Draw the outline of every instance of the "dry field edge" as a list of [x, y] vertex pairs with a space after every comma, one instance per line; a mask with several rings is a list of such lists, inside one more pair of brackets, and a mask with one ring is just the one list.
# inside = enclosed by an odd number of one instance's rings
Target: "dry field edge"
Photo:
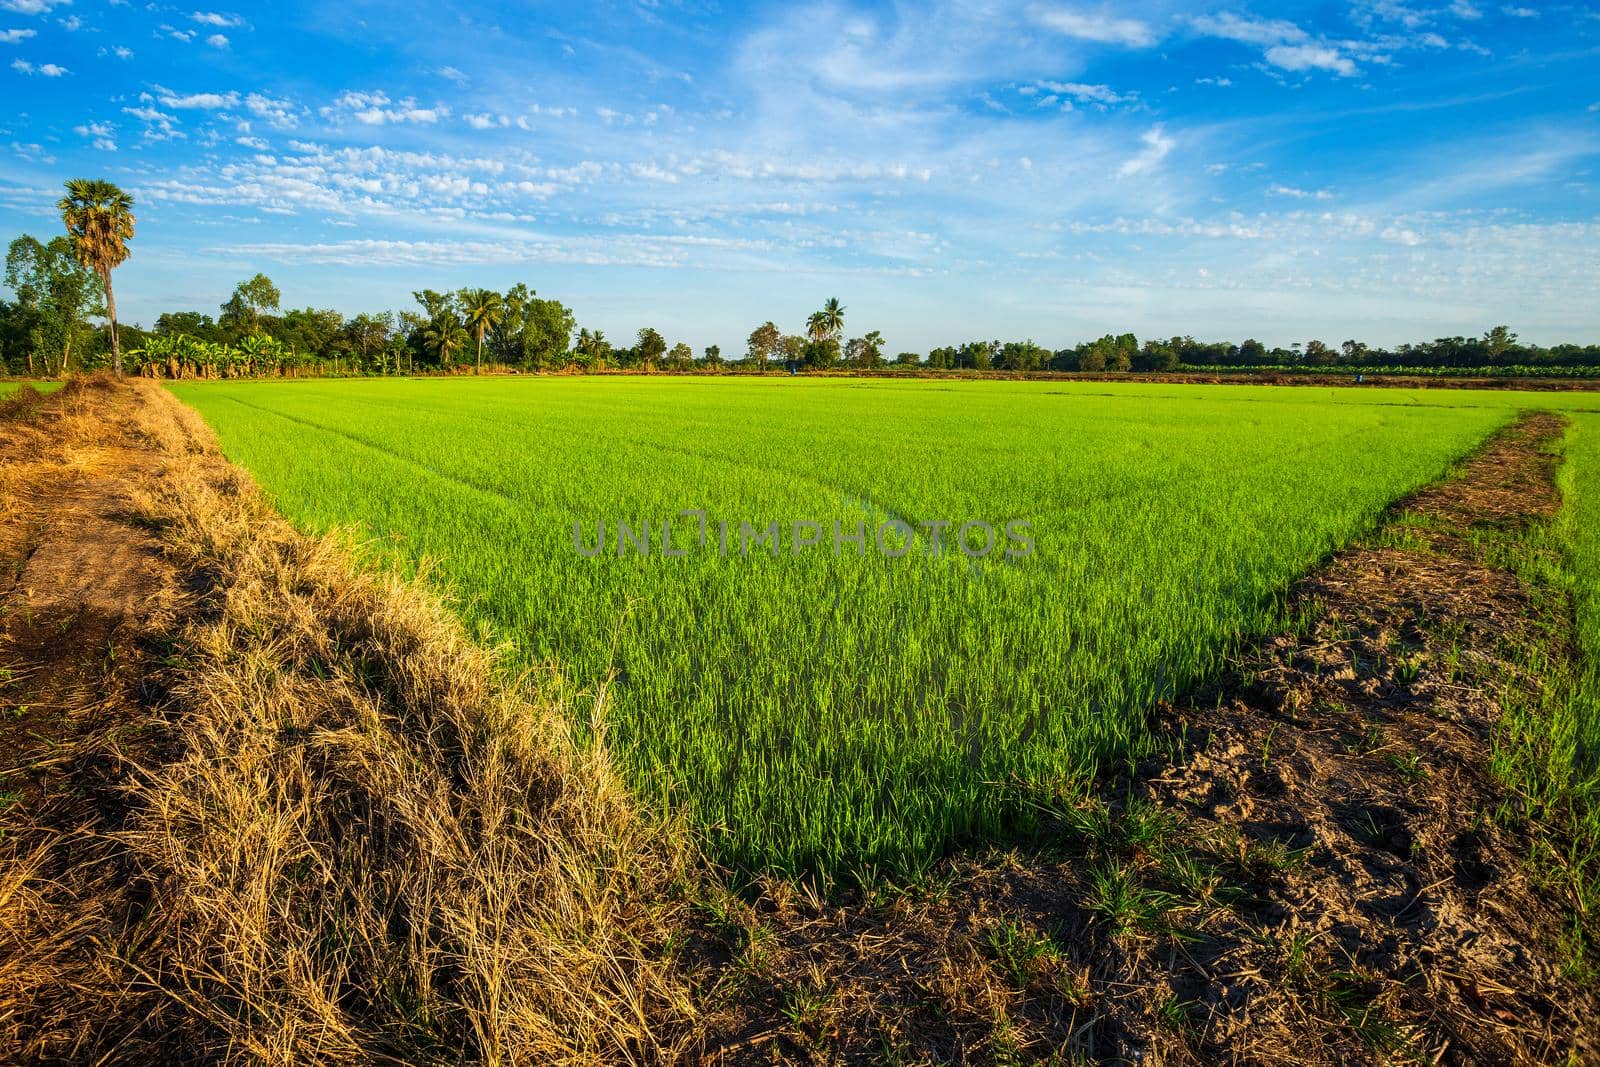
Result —
[[21, 1062], [1284, 1062], [1597, 1062], [1591, 862], [1572, 846], [1587, 824], [1524, 788], [1539, 770], [1538, 731], [1579, 666], [1553, 539], [1560, 417], [1525, 416], [1441, 482], [1396, 505], [1380, 530], [1295, 583], [1288, 600], [1300, 626], [1252, 648], [1206, 689], [1155, 711], [1164, 753], [1047, 805], [1042, 831], [1027, 845], [955, 856], [916, 883], [833, 899], [781, 880], [733, 889], [695, 854], [688, 834], [635, 812], [600, 744], [575, 747], [550, 695], [501, 673], [425, 586], [357, 567], [340, 541], [306, 537], [273, 513], [249, 478], [224, 462], [200, 419], [154, 385], [91, 381], [15, 405], [0, 438], [0, 657], [7, 736], [0, 835], [0, 1057]]

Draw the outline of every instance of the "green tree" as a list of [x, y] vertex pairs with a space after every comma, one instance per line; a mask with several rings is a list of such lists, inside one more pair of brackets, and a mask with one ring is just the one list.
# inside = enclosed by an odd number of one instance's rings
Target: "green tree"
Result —
[[821, 312], [828, 335], [836, 339], [841, 338], [844, 327], [844, 308], [836, 297], [830, 297], [825, 303]]
[[819, 343], [828, 338], [831, 332], [831, 327], [827, 315], [822, 311], [813, 312], [808, 318], [806, 330], [808, 339], [814, 343]]
[[102, 284], [107, 318], [109, 322], [113, 363], [118, 377], [123, 376], [115, 299], [112, 284], [112, 270], [127, 260], [131, 253], [127, 243], [134, 237], [136, 219], [132, 212], [133, 198], [114, 184], [103, 180], [72, 179], [66, 182], [66, 194], [58, 203], [73, 253], [79, 263], [97, 274]]
[[638, 330], [636, 349], [637, 356], [647, 372], [655, 369], [657, 362], [667, 350], [666, 342], [660, 333], [651, 327], [645, 327]]
[[678, 342], [671, 349], [668, 355], [668, 364], [672, 369], [681, 371], [691, 369], [693, 364], [693, 349], [685, 342]]
[[380, 314], [359, 313], [344, 324], [343, 331], [350, 348], [359, 355], [364, 362], [372, 359], [375, 355], [383, 353], [387, 346], [394, 327], [394, 316], [388, 312]]
[[611, 348], [602, 331], [598, 329], [591, 331], [586, 328], [580, 331], [576, 347], [581, 356], [586, 367], [597, 370], [604, 370]]
[[706, 347], [704, 351], [705, 362], [708, 367], [713, 368], [720, 368], [723, 363], [720, 346], [714, 344]]
[[780, 345], [780, 351], [785, 363], [792, 365], [798, 365], [804, 358], [807, 347], [806, 339], [797, 335], [786, 335], [781, 338]]
[[266, 275], [258, 273], [251, 278], [238, 283], [228, 301], [221, 306], [223, 321], [238, 325], [247, 333], [259, 333], [262, 328], [262, 314], [278, 312], [282, 294]]
[[412, 292], [413, 298], [422, 308], [427, 322], [433, 322], [439, 320], [448, 313], [455, 313], [455, 294], [439, 292], [429, 289]]
[[500, 322], [505, 310], [503, 302], [499, 293], [489, 289], [463, 289], [458, 297], [462, 308], [465, 328], [476, 341], [476, 354], [475, 373], [481, 373], [483, 347], [485, 337]]
[[58, 376], [71, 366], [75, 352], [82, 359], [82, 351], [91, 335], [87, 317], [104, 313], [96, 290], [103, 287], [101, 278], [79, 259], [69, 237], [58, 237], [45, 244], [26, 234], [13, 240], [6, 255], [5, 282], [16, 293], [17, 330], [25, 339], [29, 372], [34, 372], [34, 356], [40, 357], [45, 375]]
[[880, 331], [872, 331], [863, 337], [851, 339], [845, 347], [845, 358], [847, 363], [865, 369], [882, 366], [884, 342]]
[[325, 358], [335, 354], [340, 348], [337, 342], [345, 325], [343, 317], [336, 309], [317, 309], [309, 308], [288, 310], [277, 324], [276, 336], [290, 350], [308, 357]]
[[1101, 372], [1105, 370], [1107, 365], [1107, 347], [1103, 340], [1090, 343], [1080, 348], [1078, 367], [1079, 371], [1092, 372]]
[[1335, 353], [1323, 342], [1319, 340], [1311, 340], [1305, 344], [1303, 359], [1306, 364], [1316, 366], [1324, 366], [1331, 365], [1335, 360]]
[[777, 357], [782, 340], [782, 335], [774, 323], [769, 321], [754, 329], [747, 340], [747, 359], [753, 362], [758, 372], [765, 372], [768, 361]]
[[1494, 327], [1484, 334], [1484, 344], [1491, 363], [1498, 361], [1502, 355], [1516, 346], [1518, 342], [1518, 336], [1505, 325], [1500, 325]]
[[460, 319], [453, 311], [445, 310], [440, 316], [430, 321], [422, 330], [423, 341], [428, 351], [436, 355], [442, 368], [452, 366], [454, 354], [466, 345], [470, 338]]

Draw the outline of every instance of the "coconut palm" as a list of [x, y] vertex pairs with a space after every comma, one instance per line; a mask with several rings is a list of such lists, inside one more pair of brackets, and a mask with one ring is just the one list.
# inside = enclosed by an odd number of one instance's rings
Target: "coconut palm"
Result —
[[128, 259], [130, 252], [127, 243], [134, 236], [135, 222], [132, 197], [113, 183], [92, 179], [70, 179], [65, 185], [67, 195], [57, 202], [77, 261], [98, 275], [103, 285], [110, 331], [114, 367], [118, 378], [123, 374], [111, 271]]
[[831, 329], [826, 313], [822, 311], [812, 313], [807, 320], [807, 334], [812, 341], [820, 343], [830, 335]]
[[837, 338], [842, 335], [844, 327], [844, 308], [836, 297], [831, 297], [826, 302], [820, 314], [822, 315], [826, 324], [828, 336]]
[[477, 341], [477, 359], [475, 373], [481, 373], [483, 345], [486, 334], [497, 326], [504, 314], [505, 306], [499, 293], [488, 289], [469, 289], [460, 294], [466, 329]]
[[446, 314], [434, 319], [423, 329], [423, 340], [425, 345], [439, 355], [441, 366], [450, 366], [453, 354], [467, 342], [468, 336], [461, 323], [453, 314]]

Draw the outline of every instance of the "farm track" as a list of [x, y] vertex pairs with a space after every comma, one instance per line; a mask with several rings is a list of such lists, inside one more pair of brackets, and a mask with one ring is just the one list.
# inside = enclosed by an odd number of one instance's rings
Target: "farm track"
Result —
[[1093, 795], [1057, 801], [1050, 831], [1029, 847], [954, 859], [914, 890], [867, 905], [842, 905], [769, 884], [754, 903], [718, 904], [702, 948], [716, 962], [703, 1054], [720, 1062], [1012, 1062], [1074, 1057], [1148, 1063], [1404, 1062], [1493, 1063], [1600, 1062], [1600, 1003], [1593, 988], [1566, 976], [1571, 925], [1558, 884], [1530, 861], [1539, 837], [1490, 771], [1503, 708], [1538, 706], [1544, 665], [1569, 654], [1566, 605], [1536, 596], [1497, 562], [1494, 547], [1548, 521], [1560, 505], [1552, 477], [1563, 420], [1535, 414], [1502, 431], [1449, 478], [1394, 506], [1381, 530], [1296, 583], [1288, 605], [1310, 624], [1257, 645], [1206, 691], [1158, 711], [1166, 756], [1102, 781]]

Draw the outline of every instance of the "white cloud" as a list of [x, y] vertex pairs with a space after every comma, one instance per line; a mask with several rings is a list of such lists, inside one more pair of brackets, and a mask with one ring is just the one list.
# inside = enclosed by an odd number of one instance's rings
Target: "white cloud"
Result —
[[37, 35], [35, 30], [29, 29], [12, 29], [0, 31], [0, 43], [14, 44]]
[[1526, 7], [1516, 6], [1506, 6], [1501, 9], [1502, 13], [1510, 17], [1529, 19], [1535, 19], [1540, 17], [1540, 13], [1538, 10]]
[[1296, 199], [1331, 200], [1333, 194], [1328, 190], [1309, 191], [1304, 189], [1276, 184], [1268, 188], [1268, 194]]
[[445, 66], [438, 69], [436, 73], [441, 77], [456, 83], [458, 85], [465, 85], [470, 79], [464, 72], [452, 66]]
[[450, 115], [450, 109], [441, 103], [429, 108], [419, 107], [416, 99], [408, 97], [393, 102], [385, 93], [378, 91], [363, 92], [347, 90], [336, 98], [332, 106], [320, 109], [323, 116], [331, 118], [343, 113], [366, 125], [382, 125], [388, 123], [406, 123], [433, 124]]
[[172, 140], [183, 136], [177, 129], [178, 120], [175, 115], [168, 114], [150, 106], [124, 107], [123, 112], [145, 123], [144, 139], [151, 141]]
[[1120, 93], [1105, 85], [1080, 83], [1044, 81], [1037, 84], [1036, 88], [1048, 93], [1069, 98], [1078, 102], [1106, 106], [1136, 102], [1138, 98], [1138, 92]]
[[208, 36], [205, 43], [209, 46], [214, 48], [223, 49], [227, 48], [230, 42], [228, 37], [220, 33]]
[[247, 147], [261, 151], [265, 151], [269, 148], [269, 144], [262, 138], [251, 136], [240, 136], [235, 139], [235, 143]]
[[467, 114], [463, 116], [464, 121], [473, 128], [481, 130], [508, 126], [510, 121], [506, 115], [480, 114]]
[[1336, 44], [1314, 42], [1309, 34], [1295, 23], [1283, 20], [1257, 19], [1225, 13], [1190, 18], [1190, 25], [1201, 35], [1262, 47], [1264, 60], [1272, 66], [1291, 71], [1326, 70], [1345, 76], [1353, 76], [1358, 72], [1355, 62], [1343, 53]]
[[37, 143], [22, 143], [14, 141], [9, 144], [13, 152], [26, 161], [48, 165], [56, 162], [56, 157], [45, 150], [43, 146]]
[[1358, 72], [1355, 63], [1334, 47], [1322, 45], [1280, 45], [1268, 49], [1264, 55], [1268, 63], [1289, 71], [1301, 71], [1313, 69], [1326, 70], [1346, 77], [1353, 76]]
[[1148, 47], [1156, 44], [1157, 38], [1149, 25], [1139, 20], [1099, 14], [1089, 14], [1059, 7], [1034, 7], [1030, 13], [1036, 23], [1066, 36], [1098, 43], [1117, 44], [1132, 47]]
[[1204, 77], [1195, 79], [1195, 84], [1223, 88], [1232, 86], [1232, 80], [1226, 77]]
[[192, 41], [196, 35], [195, 31], [182, 30], [167, 24], [161, 24], [156, 35], [159, 39], [162, 34], [185, 43]]
[[171, 90], [157, 85], [156, 90], [156, 99], [165, 107], [178, 109], [219, 110], [236, 108], [240, 102], [239, 93], [231, 91], [224, 93], [199, 93], [180, 95]]
[[68, 69], [53, 63], [48, 63], [36, 65], [26, 60], [18, 59], [11, 62], [11, 69], [23, 74], [31, 75], [36, 74], [54, 79], [71, 73]]
[[1458, 18], [1469, 20], [1477, 20], [1483, 17], [1481, 10], [1468, 0], [1455, 0], [1450, 6], [1450, 12]]
[[58, 24], [69, 32], [75, 32], [83, 27], [83, 22], [78, 16], [74, 15], [58, 20]]
[[47, 13], [55, 7], [71, 4], [71, 0], [0, 0], [0, 10], [8, 11], [26, 15], [35, 15]]
[[299, 107], [291, 101], [276, 99], [259, 93], [250, 93], [245, 99], [245, 106], [252, 113], [276, 129], [288, 129], [297, 126]]
[[237, 15], [212, 12], [201, 12], [197, 11], [188, 16], [192, 21], [204, 25], [222, 28], [231, 28], [243, 25], [243, 19]]
[[1141, 153], [1123, 163], [1119, 170], [1119, 175], [1126, 177], [1146, 173], [1156, 168], [1175, 146], [1175, 141], [1164, 133], [1163, 125], [1157, 124], [1144, 133], [1141, 138], [1146, 147]]
[[103, 151], [117, 151], [117, 146], [114, 139], [116, 127], [110, 123], [90, 122], [74, 128], [74, 132], [83, 137], [91, 139], [94, 148]]
[[1202, 35], [1266, 47], [1279, 44], [1301, 42], [1309, 39], [1309, 35], [1297, 25], [1289, 21], [1247, 18], [1229, 13], [1194, 17], [1189, 20], [1194, 29]]

